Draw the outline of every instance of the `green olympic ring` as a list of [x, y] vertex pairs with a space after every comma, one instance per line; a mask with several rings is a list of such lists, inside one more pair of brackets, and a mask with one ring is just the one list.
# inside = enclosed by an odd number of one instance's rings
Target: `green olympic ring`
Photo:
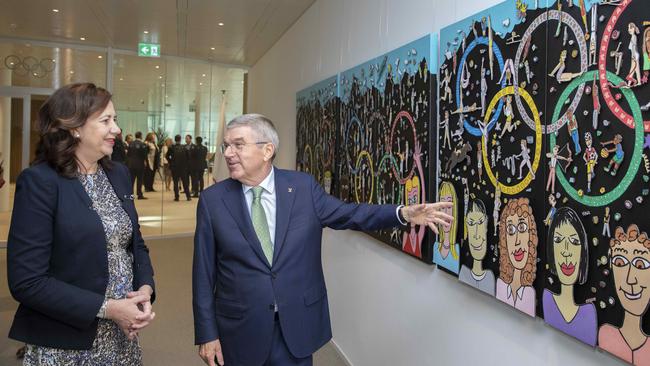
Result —
[[[639, 103], [631, 90], [622, 88], [621, 91], [629, 104], [632, 111], [635, 123], [635, 136], [634, 151], [627, 172], [619, 184], [611, 191], [601, 196], [580, 195], [572, 186], [566, 178], [559, 164], [556, 167], [556, 177], [569, 196], [578, 202], [590, 207], [600, 207], [608, 205], [620, 197], [627, 189], [635, 178], [641, 164], [644, 139], [644, 128], [642, 115]], [[560, 97], [555, 108], [552, 121], [558, 120], [563, 105], [573, 91], [581, 84], [592, 81], [594, 76], [599, 71], [596, 70], [585, 73], [571, 82], [563, 92]], [[624, 81], [615, 74], [607, 71], [607, 80], [616, 85]], [[555, 133], [551, 133], [549, 151], [552, 151], [556, 143], [556, 137]]]

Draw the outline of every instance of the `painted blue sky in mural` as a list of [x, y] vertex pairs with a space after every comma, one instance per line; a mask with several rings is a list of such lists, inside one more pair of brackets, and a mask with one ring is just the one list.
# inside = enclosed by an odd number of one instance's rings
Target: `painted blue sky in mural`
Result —
[[300, 91], [297, 94], [297, 99], [299, 100], [304, 99], [311, 100], [311, 98], [316, 97], [320, 100], [321, 105], [324, 105], [333, 98], [339, 95], [338, 87], [339, 85], [338, 75], [335, 75]]
[[[472, 23], [476, 21], [480, 22], [482, 18], [486, 18], [490, 17], [490, 21], [493, 31], [494, 37], [504, 38], [513, 30], [515, 26], [524, 22], [525, 18], [518, 17], [517, 0], [507, 0], [505, 1], [457, 22], [443, 28], [440, 32], [440, 54], [443, 63], [446, 51], [455, 52], [461, 45], [461, 40], [466, 37], [470, 30]], [[540, 8], [554, 8], [558, 5], [556, 1], [546, 0], [519, 0], [520, 3], [526, 6], [528, 10], [535, 10], [537, 5]], [[584, 0], [585, 7], [588, 11], [594, 3], [599, 3], [599, 0]], [[562, 0], [563, 6], [567, 6], [566, 1]], [[578, 6], [578, 1], [576, 0], [573, 6]]]
[[437, 34], [431, 34], [423, 37], [352, 68], [345, 71], [340, 74], [340, 94], [343, 102], [347, 102], [349, 97], [353, 80], [356, 78], [360, 84], [361, 92], [364, 93], [366, 89], [373, 86], [378, 88], [383, 89], [387, 75], [392, 75], [394, 82], [398, 82], [404, 73], [413, 74], [419, 71], [419, 65], [423, 58], [427, 60], [428, 70], [431, 73], [436, 73], [438, 68], [437, 61]]

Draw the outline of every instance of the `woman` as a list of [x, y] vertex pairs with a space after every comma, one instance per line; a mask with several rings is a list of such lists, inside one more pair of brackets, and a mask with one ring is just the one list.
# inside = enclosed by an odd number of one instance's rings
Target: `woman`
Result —
[[492, 296], [495, 296], [495, 277], [492, 271], [483, 267], [483, 261], [487, 255], [488, 247], [487, 236], [488, 238], [488, 219], [486, 207], [481, 199], [470, 199], [468, 206], [468, 211], [465, 220], [465, 224], [468, 235], [467, 241], [468, 249], [472, 259], [472, 264], [471, 268], [462, 264], [459, 276], [460, 280]]
[[142, 362], [137, 333], [151, 322], [155, 315], [151, 310], [154, 294], [153, 271], [147, 249], [141, 237], [127, 168], [121, 164], [111, 164], [109, 157], [112, 153], [115, 137], [120, 133], [110, 92], [89, 83], [68, 85], [56, 91], [42, 106], [38, 116], [41, 138], [37, 148], [37, 157], [33, 165], [21, 173], [17, 180], [14, 206], [7, 246], [8, 282], [12, 295], [19, 303], [8, 337], [27, 343], [24, 365], [136, 365]]
[[648, 335], [644, 331], [643, 320], [650, 303], [650, 292], [645, 290], [650, 286], [650, 239], [646, 233], [640, 230], [636, 224], [631, 224], [626, 231], [621, 227], [616, 228], [614, 236], [610, 241], [609, 246], [608, 257], [615, 290], [618, 301], [624, 311], [623, 318], [620, 328], [616, 326], [606, 323], [600, 327], [598, 337], [598, 344], [600, 348], [634, 365], [650, 365], [650, 344]]
[[[417, 141], [414, 149], [413, 158], [418, 172], [412, 178], [407, 180], [405, 186], [407, 195], [406, 200], [406, 205], [415, 205], [426, 201], [425, 191], [426, 193], [425, 185], [421, 182], [419, 177], [423, 177], [423, 171], [421, 163], [421, 159], [422, 155], [421, 150], [421, 145]], [[403, 251], [418, 258], [422, 258], [422, 253], [421, 248], [426, 229], [425, 225], [420, 225], [417, 229], [415, 224], [411, 223], [410, 225], [409, 231], [404, 231], [403, 235], [402, 246]]]
[[560, 286], [560, 294], [555, 294], [548, 289], [544, 290], [542, 302], [545, 322], [557, 329], [576, 338], [585, 343], [595, 347], [597, 336], [597, 318], [595, 306], [590, 303], [579, 305], [575, 303], [574, 296], [575, 283], [582, 285], [586, 282], [589, 257], [587, 235], [578, 214], [570, 208], [562, 207], [557, 210], [549, 229], [549, 245], [547, 245], [547, 261], [550, 272], [558, 278]]
[[154, 132], [150, 132], [146, 135], [145, 142], [148, 148], [147, 158], [145, 162], [144, 184], [146, 192], [155, 192], [153, 185], [155, 178], [155, 173], [157, 169], [156, 159], [159, 155], [158, 154], [158, 148], [156, 144], [156, 135]]
[[161, 158], [163, 169], [164, 178], [165, 190], [170, 191], [171, 189], [172, 176], [171, 169], [169, 162], [167, 158], [167, 154], [169, 150], [172, 145], [172, 140], [169, 136], [168, 138], [166, 138], [162, 147]]
[[441, 183], [439, 193], [439, 202], [452, 202], [452, 207], [443, 209], [443, 211], [454, 218], [450, 225], [442, 225], [439, 229], [439, 242], [434, 242], [433, 253], [433, 260], [437, 265], [457, 274], [459, 271], [459, 246], [456, 242], [457, 220], [457, 197], [455, 189], [450, 182], [445, 181]]
[[499, 277], [496, 282], [496, 298], [531, 316], [535, 317], [535, 307], [536, 297], [533, 283], [536, 273], [537, 248], [538, 240], [536, 225], [531, 207], [527, 198], [510, 199], [500, 216], [499, 229]]
[[638, 49], [637, 42], [638, 44], [637, 36], [640, 32], [638, 27], [633, 23], [628, 23], [628, 32], [630, 35], [630, 42], [628, 46], [630, 53], [631, 60], [630, 69], [626, 77], [627, 87], [633, 87], [639, 85], [641, 82], [640, 59], [640, 55]]

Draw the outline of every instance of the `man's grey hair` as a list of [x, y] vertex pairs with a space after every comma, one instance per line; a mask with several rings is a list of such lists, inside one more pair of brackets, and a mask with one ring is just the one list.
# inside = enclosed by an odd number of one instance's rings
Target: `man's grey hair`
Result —
[[[260, 140], [256, 142], [269, 141], [274, 145], [276, 154], [279, 148], [279, 136], [271, 120], [265, 116], [260, 114], [245, 114], [234, 118], [227, 124], [226, 129], [230, 129], [238, 127], [250, 127], [257, 135]], [[273, 157], [275, 157], [275, 152]]]

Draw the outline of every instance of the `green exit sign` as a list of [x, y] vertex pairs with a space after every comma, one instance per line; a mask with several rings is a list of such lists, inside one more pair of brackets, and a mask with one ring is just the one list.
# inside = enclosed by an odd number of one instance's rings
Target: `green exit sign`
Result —
[[160, 57], [160, 44], [143, 43], [139, 43], [138, 50], [138, 56], [145, 57]]

